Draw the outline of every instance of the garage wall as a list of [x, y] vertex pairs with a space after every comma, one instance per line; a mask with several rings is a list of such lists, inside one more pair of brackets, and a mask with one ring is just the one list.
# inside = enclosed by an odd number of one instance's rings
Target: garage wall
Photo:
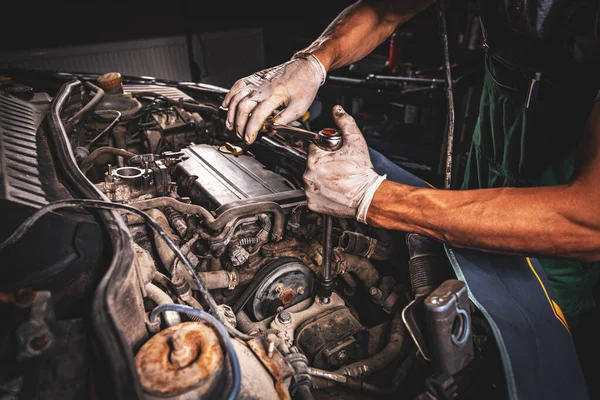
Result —
[[95, 44], [33, 49], [0, 53], [0, 68], [9, 68], [13, 67], [33, 69], [89, 73], [102, 73], [110, 71], [117, 71], [124, 75], [141, 76], [149, 76], [180, 81], [191, 81], [194, 76], [199, 77], [202, 82], [228, 87], [239, 78], [264, 68], [264, 55], [263, 36], [261, 28], [240, 30], [191, 35], [191, 43], [193, 66], [190, 60], [186, 39], [184, 35], [167, 37], [100, 43]]

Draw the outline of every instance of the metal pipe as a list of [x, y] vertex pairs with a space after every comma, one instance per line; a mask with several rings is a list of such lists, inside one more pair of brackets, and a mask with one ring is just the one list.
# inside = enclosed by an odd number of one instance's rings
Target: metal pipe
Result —
[[106, 154], [111, 154], [130, 158], [136, 156], [136, 154], [130, 152], [125, 150], [112, 147], [104, 146], [106, 147], [101, 147], [93, 151], [82, 163], [80, 167], [81, 171], [85, 174], [91, 167], [96, 159], [101, 155]]
[[[311, 376], [324, 379], [328, 381], [346, 386], [353, 389], [356, 389], [381, 395], [387, 395], [395, 393], [395, 388], [382, 388], [365, 382], [360, 379], [350, 377], [334, 372], [327, 371], [311, 367], [309, 366], [308, 371]], [[330, 385], [318, 385], [318, 389], [324, 389], [328, 387], [334, 386], [334, 383]]]
[[440, 37], [442, 43], [444, 67], [445, 71], [446, 96], [448, 111], [448, 118], [446, 152], [446, 163], [444, 189], [451, 189], [452, 179], [453, 149], [454, 137], [455, 118], [454, 101], [453, 97], [451, 69], [449, 55], [448, 41], [447, 32], [445, 12], [445, 5], [444, 0], [437, 0], [437, 13]]
[[218, 270], [220, 271], [199, 272], [198, 275], [202, 280], [206, 288], [210, 290], [219, 289], [227, 289], [232, 290], [238, 285], [239, 279], [237, 271]]
[[331, 267], [331, 260], [333, 244], [332, 241], [333, 217], [329, 215], [323, 215], [323, 248], [321, 272], [319, 279], [317, 290], [318, 295], [323, 304], [329, 304], [332, 291], [333, 281]]
[[401, 312], [396, 312], [392, 320], [389, 340], [385, 347], [378, 353], [368, 358], [342, 367], [334, 372], [356, 378], [364, 378], [389, 366], [389, 364], [398, 359], [402, 351], [404, 340], [406, 336], [406, 327], [402, 319]]
[[253, 204], [241, 205], [224, 211], [221, 215], [216, 218], [206, 209], [200, 206], [181, 202], [171, 197], [161, 197], [153, 199], [145, 200], [132, 203], [130, 205], [140, 210], [146, 210], [151, 208], [170, 207], [179, 212], [189, 214], [200, 215], [203, 217], [205, 225], [214, 230], [219, 230], [225, 227], [231, 220], [245, 216], [263, 213], [273, 213], [274, 219], [273, 224], [272, 239], [277, 242], [283, 237], [284, 221], [284, 216], [282, 208], [277, 203], [271, 202], [262, 202]]
[[286, 146], [266, 136], [262, 136], [259, 140], [260, 143], [274, 152], [278, 154], [282, 155], [299, 163], [305, 164], [307, 159], [306, 155], [296, 150]]
[[[150, 282], [145, 288], [147, 293], [147, 297], [158, 305], [169, 304], [174, 304], [173, 300], [164, 292], [159, 288]], [[181, 319], [179, 313], [172, 311], [168, 311], [163, 314], [163, 318], [166, 325], [170, 327], [181, 323]]]
[[385, 80], [389, 80], [406, 82], [419, 83], [426, 83], [433, 84], [444, 83], [445, 81], [441, 79], [431, 78], [419, 78], [399, 76], [389, 75], [378, 75], [372, 74], [368, 76], [368, 79]]

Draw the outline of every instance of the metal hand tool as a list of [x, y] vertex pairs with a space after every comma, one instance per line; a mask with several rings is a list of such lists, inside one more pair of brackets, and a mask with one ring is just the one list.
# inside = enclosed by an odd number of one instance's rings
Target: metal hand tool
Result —
[[[285, 134], [312, 143], [321, 149], [327, 151], [335, 151], [342, 147], [343, 142], [341, 133], [337, 130], [332, 128], [327, 128], [315, 133], [311, 131], [283, 124], [274, 123], [272, 119], [268, 119], [264, 125], [260, 132], [268, 135], [274, 133]], [[219, 107], [219, 114], [225, 118], [227, 113], [227, 108]]]

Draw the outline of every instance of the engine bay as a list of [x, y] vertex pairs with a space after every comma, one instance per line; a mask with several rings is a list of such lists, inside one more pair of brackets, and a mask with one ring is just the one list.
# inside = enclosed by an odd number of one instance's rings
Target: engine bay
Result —
[[[81, 239], [112, 257], [97, 256], [92, 264], [106, 264], [94, 294], [91, 328], [97, 337], [93, 352], [104, 354], [103, 367], [112, 371], [107, 381], [133, 379], [128, 389], [116, 390], [113, 398], [209, 399], [230, 398], [235, 389], [239, 399], [338, 398], [457, 398], [502, 398], [504, 389], [495, 344], [486, 321], [468, 299], [464, 284], [455, 278], [441, 244], [422, 240], [420, 236], [370, 227], [348, 219], [330, 218], [307, 209], [302, 180], [308, 143], [278, 135], [265, 136], [248, 146], [227, 129], [217, 110], [224, 91], [217, 88], [159, 83], [124, 82], [117, 72], [92, 78], [71, 78], [44, 105], [52, 122], [44, 129], [57, 131], [54, 146], [63, 139], [70, 157], [54, 156], [54, 163], [73, 164], [81, 182], [98, 200], [124, 206], [110, 211], [122, 220], [105, 224], [99, 233]], [[43, 283], [14, 278], [2, 292], [30, 295], [24, 303], [14, 294], [4, 296], [1, 306], [31, 309], [31, 314], [15, 316], [2, 331], [4, 347], [14, 344], [13, 331], [21, 329], [19, 361], [34, 359], [51, 347], [52, 340], [34, 350], [40, 320], [54, 339], [64, 335], [47, 309], [59, 307]], [[58, 177], [74, 199], [89, 198], [76, 192], [63, 171]], [[11, 95], [9, 101], [16, 110], [33, 100]], [[27, 374], [1, 372], [4, 385]], [[35, 308], [39, 324], [28, 333], [19, 327], [31, 323]], [[71, 290], [71, 280], [57, 279], [62, 292]], [[114, 255], [119, 251], [124, 259], [119, 270]], [[130, 211], [126, 207], [141, 211], [153, 221]], [[15, 354], [4, 350], [6, 360]], [[110, 355], [120, 356], [121, 365]], [[16, 255], [8, 263], [18, 263]]]

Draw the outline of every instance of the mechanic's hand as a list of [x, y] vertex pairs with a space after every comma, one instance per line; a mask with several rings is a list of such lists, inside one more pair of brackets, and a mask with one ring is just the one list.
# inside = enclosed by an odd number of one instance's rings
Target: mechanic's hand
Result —
[[322, 150], [311, 144], [308, 156], [307, 168], [304, 174], [305, 189], [309, 210], [344, 218], [351, 217], [356, 217], [359, 222], [366, 223], [367, 211], [375, 192], [385, 177], [377, 174], [373, 168], [368, 151], [367, 145], [360, 131], [353, 118], [344, 111], [341, 106], [335, 106], [332, 111], [335, 122], [343, 136], [343, 145], [339, 150], [332, 152]]
[[287, 124], [299, 118], [306, 113], [315, 97], [320, 86], [325, 81], [326, 70], [319, 60], [313, 54], [304, 56], [298, 56], [283, 64], [256, 73], [248, 77], [239, 80], [232, 86], [221, 106], [228, 109], [226, 125], [229, 130], [235, 129], [238, 136], [249, 144], [255, 141], [256, 137], [268, 118], [279, 107], [286, 108], [274, 118], [274, 123]]

